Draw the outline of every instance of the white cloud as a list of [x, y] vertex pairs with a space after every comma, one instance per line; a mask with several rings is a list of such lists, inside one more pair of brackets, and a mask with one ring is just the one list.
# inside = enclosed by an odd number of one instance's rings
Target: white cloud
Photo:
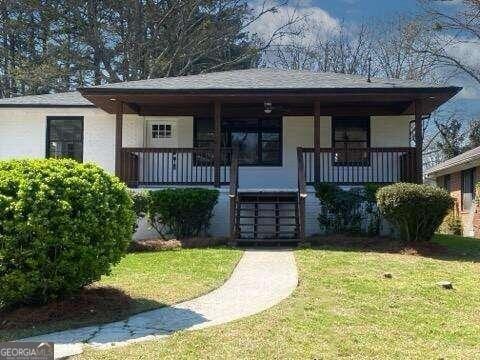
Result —
[[458, 98], [461, 99], [475, 100], [479, 100], [480, 98], [480, 90], [476, 87], [472, 85], [468, 84], [463, 86], [463, 90], [458, 94]]
[[[327, 38], [330, 34], [338, 32], [341, 26], [339, 20], [332, 16], [326, 11], [317, 6], [313, 6], [310, 0], [303, 0], [297, 4], [279, 6], [277, 12], [264, 15], [261, 19], [250, 26], [250, 31], [257, 34], [264, 39], [269, 39], [276, 30], [294, 18], [302, 20], [296, 22], [290, 29], [292, 34], [297, 31], [304, 30], [302, 38], [296, 40], [305, 43], [309, 43], [315, 40]], [[286, 43], [291, 41], [294, 35], [288, 34], [281, 39], [278, 39], [276, 44]], [[263, 0], [258, 0], [252, 4], [257, 12], [262, 10]], [[270, 1], [266, 6], [271, 6], [275, 5], [275, 1]]]
[[469, 66], [476, 67], [480, 67], [480, 41], [473, 39], [466, 39], [468, 38], [460, 39], [455, 39], [451, 38], [446, 41], [447, 45], [445, 49], [448, 54], [453, 57], [461, 60], [465, 64]]
[[[477, 72], [480, 71], [480, 41], [472, 38], [455, 38], [449, 35], [447, 35], [443, 40], [446, 54], [459, 61], [466, 66]], [[480, 88], [479, 84], [466, 74], [459, 71], [455, 79], [463, 89], [458, 95], [458, 98], [463, 99], [476, 100], [480, 99]]]

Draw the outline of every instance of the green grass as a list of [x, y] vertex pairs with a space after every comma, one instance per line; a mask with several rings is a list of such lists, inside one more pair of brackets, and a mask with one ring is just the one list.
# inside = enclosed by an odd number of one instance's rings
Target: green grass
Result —
[[[110, 275], [102, 278], [98, 285], [105, 286], [110, 286], [122, 289], [133, 298], [141, 299], [136, 306], [136, 311], [143, 311], [152, 307], [149, 302], [153, 300], [166, 305], [195, 297], [221, 285], [229, 276], [241, 255], [241, 251], [225, 248], [212, 248], [208, 249], [184, 249], [180, 250], [130, 254], [123, 259], [119, 265], [115, 267]], [[142, 299], [146, 300], [145, 305]]]
[[[480, 357], [480, 263], [480, 240], [438, 235], [435, 241], [449, 248], [447, 252], [432, 253], [428, 256], [407, 255], [360, 247], [338, 248], [329, 245], [322, 248], [299, 250], [295, 252], [300, 278], [299, 286], [292, 296], [276, 306], [260, 314], [224, 325], [193, 332], [179, 332], [164, 340], [146, 342], [104, 351], [88, 350], [76, 359], [236, 359], [436, 359], [472, 359]], [[451, 280], [455, 290], [445, 290], [435, 284], [442, 280]], [[383, 276], [386, 271], [394, 276], [390, 279]]]
[[[16, 310], [16, 318], [24, 316], [33, 317], [40, 316], [45, 311], [52, 311], [53, 315], [59, 318], [48, 321], [40, 321], [23, 328], [0, 329], [0, 340], [15, 339], [60, 330], [99, 323], [119, 320], [132, 314], [175, 303], [196, 297], [221, 285], [230, 275], [241, 256], [242, 251], [226, 248], [209, 248], [207, 249], [188, 249], [142, 253], [134, 253], [126, 255], [118, 265], [114, 267], [111, 274], [103, 277], [100, 281], [94, 284], [94, 293], [89, 295], [88, 301], [80, 302], [77, 297], [63, 301], [67, 307], [77, 303], [73, 308], [77, 313], [69, 314], [65, 317], [65, 310], [56, 310], [59, 306], [55, 304], [48, 304], [40, 308], [30, 307]], [[114, 290], [113, 294], [96, 294], [95, 289], [111, 288]]]

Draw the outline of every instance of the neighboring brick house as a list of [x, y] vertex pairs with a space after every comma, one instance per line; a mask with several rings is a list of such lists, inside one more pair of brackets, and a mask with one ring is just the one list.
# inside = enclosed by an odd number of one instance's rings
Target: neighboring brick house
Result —
[[437, 185], [449, 191], [456, 201], [456, 208], [455, 210], [461, 219], [464, 235], [471, 236], [480, 237], [480, 210], [475, 201], [476, 196], [475, 191], [475, 187], [480, 178], [480, 147], [477, 147], [439, 164], [427, 170], [426, 173], [427, 178], [435, 181]]

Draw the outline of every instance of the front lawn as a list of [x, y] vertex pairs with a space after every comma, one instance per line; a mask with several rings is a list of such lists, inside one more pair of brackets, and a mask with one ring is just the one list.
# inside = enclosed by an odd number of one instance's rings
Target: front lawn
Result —
[[[75, 359], [137, 359], [141, 358], [178, 359], [335, 359], [339, 358], [414, 359], [474, 359], [480, 354], [480, 263], [480, 241], [461, 237], [435, 236], [436, 245], [417, 252], [410, 249], [402, 250], [380, 246], [350, 243], [344, 246], [329, 243], [310, 249], [297, 250], [295, 254], [299, 269], [300, 285], [292, 296], [273, 308], [254, 316], [227, 324], [198, 331], [177, 333], [165, 340], [146, 342], [105, 351], [88, 351]], [[453, 282], [454, 290], [446, 290], [435, 284], [443, 279]], [[391, 278], [385, 277], [385, 273], [391, 273]]]
[[40, 307], [26, 307], [7, 313], [0, 313], [0, 340], [14, 339], [49, 332], [104, 322], [116, 321], [132, 314], [175, 303], [198, 296], [221, 285], [229, 276], [241, 256], [241, 251], [225, 248], [213, 248], [209, 249], [187, 249], [146, 253], [129, 253], [113, 270], [111, 274], [76, 296]]

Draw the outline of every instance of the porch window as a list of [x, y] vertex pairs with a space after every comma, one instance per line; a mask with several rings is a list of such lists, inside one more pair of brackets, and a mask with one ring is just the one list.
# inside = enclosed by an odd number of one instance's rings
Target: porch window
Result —
[[[250, 118], [240, 119], [236, 118], [234, 119], [223, 119], [221, 128], [222, 136], [222, 147], [233, 147], [237, 146], [239, 150], [239, 165], [252, 166], [282, 166], [281, 137], [281, 118]], [[214, 126], [213, 119], [209, 118], [195, 118], [195, 147], [213, 147], [214, 141]]]
[[474, 168], [462, 171], [461, 176], [462, 183], [461, 184], [461, 193], [462, 211], [470, 211], [475, 198], [474, 181], [475, 173]]
[[363, 117], [334, 117], [332, 120], [332, 143], [335, 150], [334, 155], [334, 165], [345, 166], [369, 166], [370, 160], [368, 149], [370, 144], [370, 119]]
[[167, 138], [171, 138], [172, 136], [172, 125], [170, 124], [152, 124], [152, 138], [154, 139]]
[[59, 158], [70, 158], [82, 162], [83, 160], [83, 117], [47, 117], [47, 127], [46, 138], [47, 142], [46, 151], [46, 157]]

